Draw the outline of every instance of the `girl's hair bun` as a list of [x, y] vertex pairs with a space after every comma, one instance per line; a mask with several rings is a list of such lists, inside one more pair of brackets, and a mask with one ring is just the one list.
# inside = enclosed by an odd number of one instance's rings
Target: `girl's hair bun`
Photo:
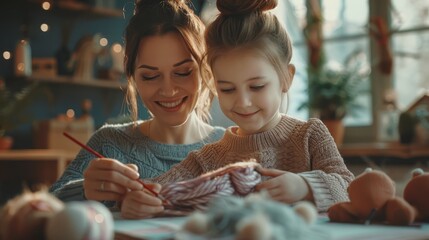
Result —
[[278, 2], [277, 0], [216, 0], [217, 7], [221, 14], [226, 15], [237, 15], [248, 14], [254, 12], [259, 12], [268, 11], [273, 9], [277, 6]]
[[135, 13], [138, 13], [146, 10], [151, 9], [158, 6], [158, 7], [162, 7], [162, 4], [166, 2], [172, 2], [177, 4], [184, 3], [187, 1], [185, 0], [135, 0]]

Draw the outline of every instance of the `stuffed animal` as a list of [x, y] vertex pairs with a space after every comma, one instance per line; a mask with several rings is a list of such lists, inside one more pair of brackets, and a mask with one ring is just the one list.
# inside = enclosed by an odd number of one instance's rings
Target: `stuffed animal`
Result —
[[414, 207], [416, 212], [416, 216], [415, 221], [425, 222], [429, 222], [429, 173], [424, 173], [422, 169], [415, 169], [412, 173], [413, 177], [407, 184], [404, 189], [403, 197], [408, 203]]
[[21, 194], [12, 199], [7, 202], [0, 212], [0, 240], [9, 240], [44, 239], [48, 240], [61, 239], [69, 240], [92, 239], [104, 240], [113, 239], [113, 218], [111, 213], [103, 204], [94, 201], [72, 202], [65, 204], [49, 193], [45, 190], [33, 192], [26, 190]]
[[381, 171], [368, 169], [366, 171], [354, 179], [350, 184], [348, 190], [350, 201], [346, 202], [336, 203], [328, 209], [328, 216], [331, 221], [336, 222], [364, 223], [377, 222], [394, 225], [407, 225], [413, 222], [416, 218], [417, 210], [401, 197], [396, 196], [395, 191], [395, 184], [388, 175]]
[[236, 196], [222, 196], [215, 198], [209, 203], [208, 208], [204, 211], [197, 211], [190, 215], [183, 227], [183, 231], [179, 239], [192, 239], [199, 237], [198, 239], [221, 239], [254, 240], [301, 239], [321, 239], [316, 237], [321, 234], [313, 231], [309, 226], [314, 222], [317, 217], [317, 210], [311, 203], [305, 202], [301, 202], [293, 207], [279, 202], [274, 201], [268, 198], [266, 193], [263, 192], [259, 193], [253, 193], [244, 198]]

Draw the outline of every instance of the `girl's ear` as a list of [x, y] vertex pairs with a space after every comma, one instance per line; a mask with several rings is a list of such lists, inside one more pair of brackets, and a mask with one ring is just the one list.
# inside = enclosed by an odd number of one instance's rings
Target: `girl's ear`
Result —
[[295, 73], [296, 69], [294, 65], [292, 64], [288, 64], [287, 67], [288, 68], [287, 71], [288, 78], [283, 86], [282, 92], [286, 93], [289, 89], [292, 83]]

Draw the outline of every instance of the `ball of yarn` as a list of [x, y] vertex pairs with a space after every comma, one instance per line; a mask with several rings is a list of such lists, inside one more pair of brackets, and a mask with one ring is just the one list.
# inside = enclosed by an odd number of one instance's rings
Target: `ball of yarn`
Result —
[[71, 202], [66, 204], [65, 208], [50, 219], [47, 224], [46, 229], [47, 240], [54, 240], [58, 239], [67, 240], [80, 240], [89, 239], [108, 240], [113, 239], [114, 234], [113, 229], [113, 218], [111, 212], [101, 203], [94, 201], [86, 201], [84, 202]]
[[[284, 240], [291, 239], [295, 240], [318, 239], [326, 239], [319, 236], [321, 233], [310, 227], [314, 220], [315, 206], [307, 202], [299, 203], [297, 207], [271, 200], [267, 194], [260, 193], [253, 193], [245, 197], [231, 196], [220, 196], [214, 199], [210, 202], [206, 211], [202, 212], [197, 211], [191, 214], [189, 218], [190, 222], [186, 222], [183, 227], [182, 239], [210, 239], [263, 240], [267, 239], [274, 240]], [[200, 222], [206, 223], [202, 227]], [[184, 238], [191, 235], [192, 237]], [[197, 218], [194, 217], [197, 213]]]

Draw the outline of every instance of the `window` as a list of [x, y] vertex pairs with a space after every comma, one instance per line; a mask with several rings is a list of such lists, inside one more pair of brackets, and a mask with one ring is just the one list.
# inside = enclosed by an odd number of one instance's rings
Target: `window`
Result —
[[398, 106], [402, 111], [407, 108], [423, 94], [429, 90], [429, 68], [426, 66], [429, 61], [429, 1], [425, 0], [392, 0], [391, 14], [393, 31], [392, 38], [392, 47], [395, 61], [394, 64], [393, 83], [397, 96], [397, 102]]
[[[369, 10], [367, 1], [344, 0], [322, 0], [321, 3], [323, 20], [322, 22], [325, 62], [334, 62], [343, 63], [352, 54], [356, 52], [360, 52], [368, 56], [370, 55], [369, 48], [369, 37], [367, 33], [368, 12]], [[295, 44], [295, 57], [293, 61], [297, 66], [297, 74], [290, 92], [291, 100], [289, 114], [303, 118], [308, 118], [308, 111], [298, 111], [299, 102], [306, 98], [305, 92], [307, 81], [306, 68], [307, 70], [307, 52], [305, 40], [302, 35], [306, 24], [307, 1], [302, 0], [298, 1], [289, 1], [288, 2], [293, 12], [286, 14], [290, 16], [285, 22], [291, 21], [295, 26], [288, 25], [288, 29], [299, 27], [301, 31], [292, 31], [298, 34], [291, 34]], [[360, 96], [358, 101], [362, 108], [352, 112], [356, 113], [346, 115], [345, 122], [346, 126], [367, 126], [372, 124], [372, 108], [370, 90], [370, 81], [366, 81], [364, 86], [367, 90], [367, 94]], [[369, 61], [369, 57], [365, 58]]]

